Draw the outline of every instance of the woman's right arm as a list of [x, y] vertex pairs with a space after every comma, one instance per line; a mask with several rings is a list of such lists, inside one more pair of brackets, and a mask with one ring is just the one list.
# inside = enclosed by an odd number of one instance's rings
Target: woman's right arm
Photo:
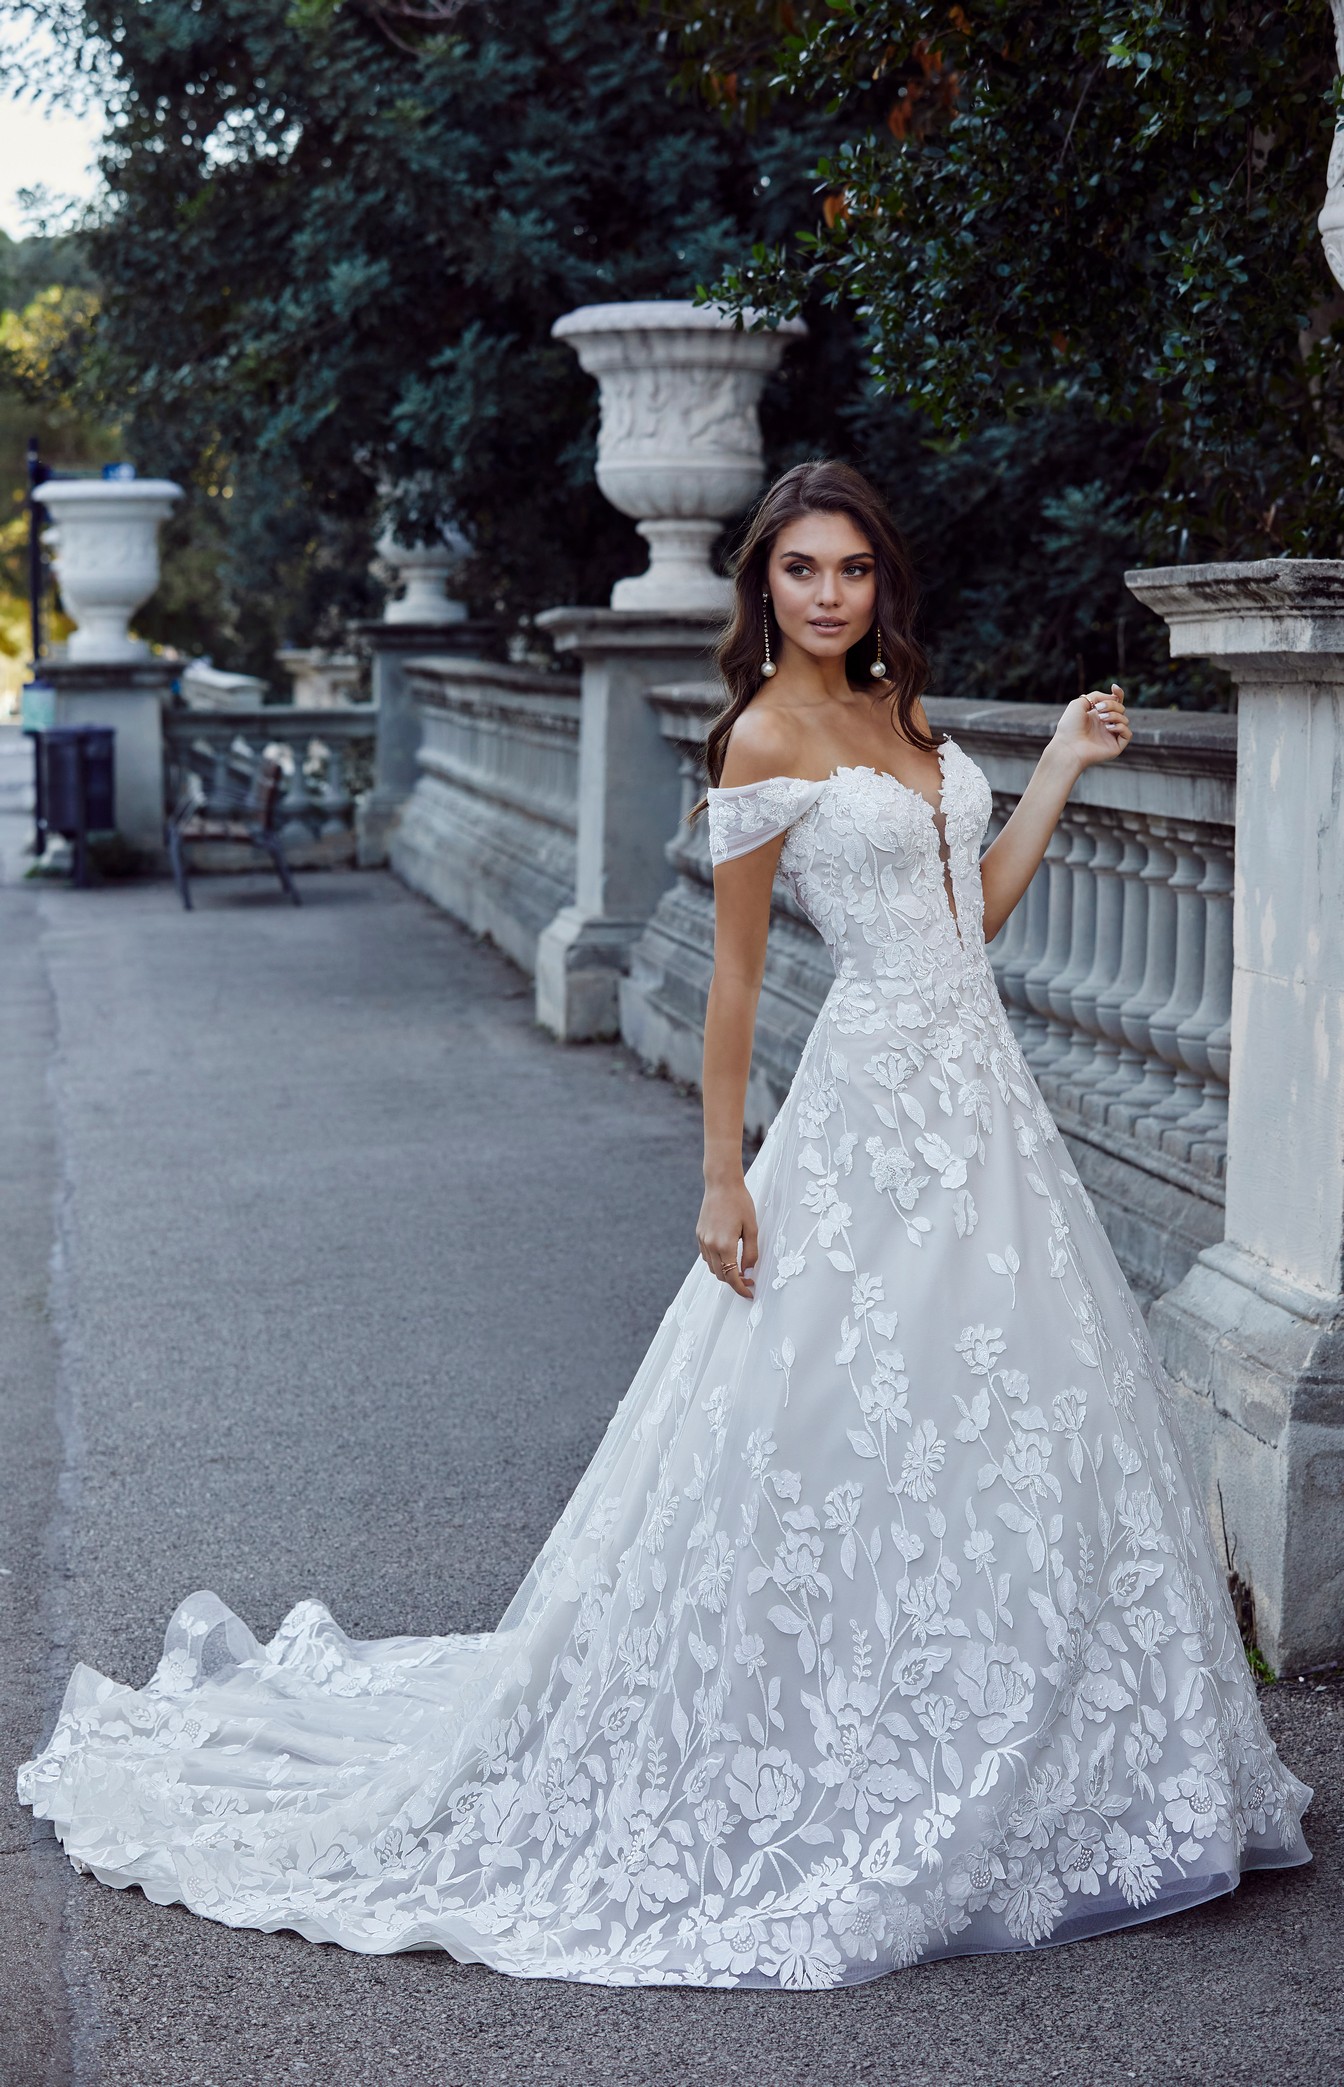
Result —
[[[764, 971], [773, 885], [784, 837], [782, 833], [743, 854], [719, 863], [714, 870], [715, 912], [714, 965], [706, 1012], [702, 1079], [705, 1190], [696, 1230], [701, 1255], [716, 1277], [744, 1297], [750, 1297], [758, 1246], [756, 1211], [744, 1179], [742, 1152], [745, 1106], [757, 1009]], [[735, 723], [725, 753], [721, 787], [734, 788], [793, 771], [797, 736], [791, 718], [753, 704]]]
[[714, 966], [706, 1010], [702, 1083], [704, 1115], [704, 1196], [696, 1228], [701, 1254], [713, 1273], [741, 1296], [750, 1297], [758, 1247], [756, 1212], [745, 1183], [742, 1152], [745, 1104], [757, 1009], [764, 970], [774, 876], [784, 839], [781, 835], [748, 853], [718, 865], [714, 872], [715, 900]]

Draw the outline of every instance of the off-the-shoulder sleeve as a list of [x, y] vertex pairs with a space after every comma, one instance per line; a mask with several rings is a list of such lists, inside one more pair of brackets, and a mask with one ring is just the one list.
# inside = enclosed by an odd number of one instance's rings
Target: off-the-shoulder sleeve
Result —
[[825, 783], [786, 775], [734, 787], [706, 790], [711, 860], [716, 864], [743, 855], [784, 833], [819, 798]]

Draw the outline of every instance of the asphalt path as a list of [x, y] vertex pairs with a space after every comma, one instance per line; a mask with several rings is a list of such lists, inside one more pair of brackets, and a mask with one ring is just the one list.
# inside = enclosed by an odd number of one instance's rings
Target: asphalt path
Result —
[[74, 1876], [48, 1833], [13, 1803], [12, 1766], [45, 1737], [74, 1659], [133, 1682], [149, 1676], [169, 1612], [192, 1589], [211, 1586], [263, 1635], [296, 1600], [315, 1594], [355, 1636], [480, 1630], [494, 1625], [581, 1472], [689, 1262], [698, 1189], [698, 1106], [612, 1045], [563, 1050], [534, 1026], [530, 987], [508, 962], [379, 874], [310, 874], [297, 911], [264, 878], [203, 879], [190, 917], [166, 884], [110, 885], [84, 894], [23, 881], [20, 747], [0, 731], [0, 1484], [3, 1758], [0, 1762], [0, 2076], [8, 2087], [589, 2087], [1035, 2087], [1035, 2083], [1325, 2082], [1335, 2077], [1344, 1999], [1343, 1691], [1306, 1682], [1269, 1690], [1265, 1708], [1288, 1761], [1318, 1792], [1307, 1829], [1317, 1860], [1187, 1915], [1053, 1951], [945, 1962], [832, 1994], [613, 1990], [514, 1980], [431, 1953], [366, 1959], [285, 1936], [235, 1932]]

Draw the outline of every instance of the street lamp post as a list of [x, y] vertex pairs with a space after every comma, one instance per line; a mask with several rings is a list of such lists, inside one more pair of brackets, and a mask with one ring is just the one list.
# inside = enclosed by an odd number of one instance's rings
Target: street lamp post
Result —
[[38, 489], [51, 475], [47, 466], [41, 461], [38, 437], [30, 437], [27, 446], [28, 516], [29, 537], [28, 554], [28, 583], [32, 664], [34, 675], [39, 673], [42, 654], [42, 599], [44, 571], [41, 535], [43, 524], [39, 514]]

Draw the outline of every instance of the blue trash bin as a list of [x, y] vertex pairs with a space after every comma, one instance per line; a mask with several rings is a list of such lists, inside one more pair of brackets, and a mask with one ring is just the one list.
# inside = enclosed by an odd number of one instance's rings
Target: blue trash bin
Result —
[[110, 727], [83, 724], [30, 731], [35, 748], [37, 833], [36, 854], [43, 854], [48, 834], [56, 833], [71, 841], [74, 851], [73, 882], [81, 888], [87, 886], [88, 834], [113, 830], [115, 823], [115, 775], [114, 730]]

